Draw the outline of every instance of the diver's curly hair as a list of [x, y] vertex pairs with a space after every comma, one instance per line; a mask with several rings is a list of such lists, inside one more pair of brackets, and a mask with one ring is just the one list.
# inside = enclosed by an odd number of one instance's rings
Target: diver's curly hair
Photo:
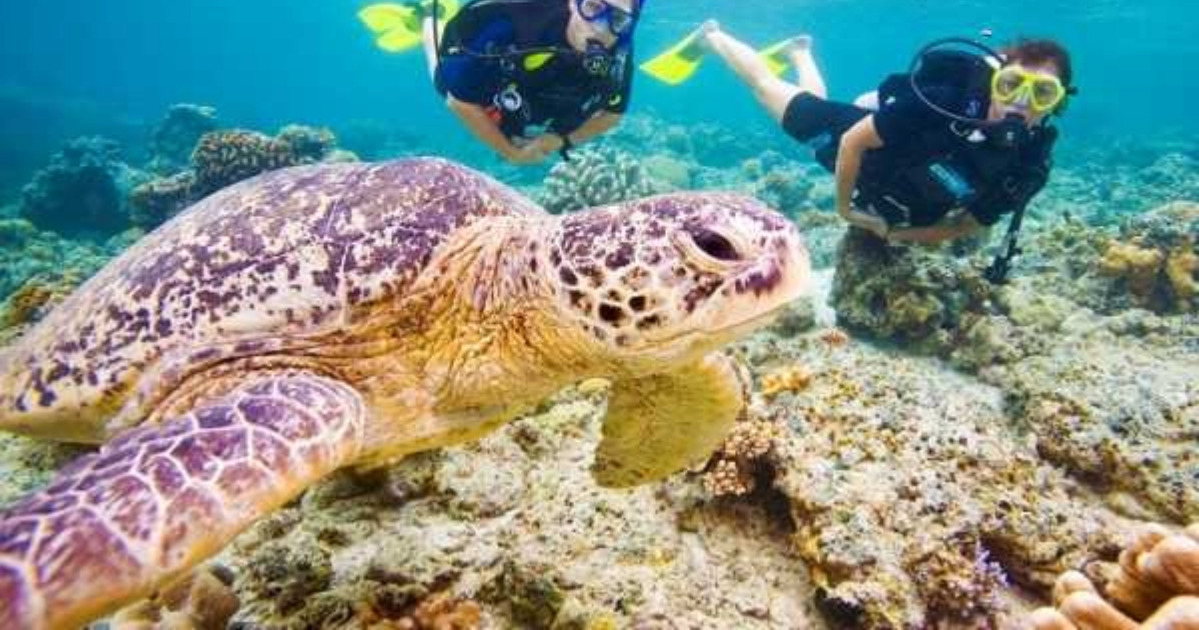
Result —
[[1063, 85], [1068, 88], [1072, 86], [1073, 73], [1070, 54], [1062, 45], [1055, 41], [1048, 39], [1022, 38], [1006, 46], [1000, 51], [1008, 62], [1018, 62], [1024, 64], [1037, 65], [1052, 63], [1059, 69], [1059, 77]]

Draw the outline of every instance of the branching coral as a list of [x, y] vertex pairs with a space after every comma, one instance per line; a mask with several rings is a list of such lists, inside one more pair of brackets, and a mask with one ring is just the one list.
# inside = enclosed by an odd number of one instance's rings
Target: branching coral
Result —
[[1138, 628], [1147, 630], [1186, 629], [1199, 628], [1199, 522], [1181, 533], [1173, 534], [1160, 525], [1149, 525], [1139, 531], [1132, 543], [1121, 552], [1114, 575], [1106, 585], [1107, 601], [1100, 595], [1100, 591], [1090, 579], [1078, 571], [1065, 572], [1057, 581], [1054, 591], [1054, 608], [1039, 609], [1030, 616], [1029, 625], [1035, 630], [1122, 630]]
[[572, 155], [572, 160], [558, 163], [551, 170], [545, 181], [541, 203], [549, 212], [559, 213], [641, 197], [655, 192], [652, 182], [640, 164], [630, 154], [607, 148], [598, 148], [579, 151]]
[[1136, 295], [1147, 301], [1151, 298], [1157, 284], [1157, 279], [1162, 269], [1165, 258], [1164, 254], [1156, 249], [1143, 247], [1135, 243], [1125, 243], [1117, 241], [1111, 243], [1099, 262], [1099, 270], [1106, 275], [1126, 279], [1130, 290]]
[[773, 421], [752, 419], [736, 424], [715, 456], [703, 478], [704, 487], [714, 496], [741, 496], [753, 491], [756, 485], [755, 475], [762, 459], [771, 451], [775, 442], [784, 432], [783, 428]]

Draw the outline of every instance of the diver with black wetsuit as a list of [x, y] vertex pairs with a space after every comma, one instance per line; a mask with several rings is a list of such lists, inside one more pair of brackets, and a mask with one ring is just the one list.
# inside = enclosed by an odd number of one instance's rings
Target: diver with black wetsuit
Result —
[[476, 0], [465, 5], [439, 29], [435, 24], [426, 29], [427, 45], [435, 49], [434, 85], [471, 131], [508, 161], [534, 164], [556, 150], [566, 157], [569, 149], [615, 126], [628, 107], [632, 76], [632, 35], [640, 10], [640, 0]]
[[[970, 40], [941, 40], [921, 50], [908, 73], [889, 76], [876, 93], [853, 104], [830, 101], [805, 35], [758, 52], [722, 31], [717, 23], [710, 20], [666, 53], [641, 67], [669, 84], [678, 84], [695, 68], [698, 55], [711, 50], [722, 57], [790, 136], [815, 148], [817, 160], [837, 177], [837, 210], [849, 223], [890, 240], [932, 243], [965, 236], [997, 222], [1005, 214], [1013, 215], [1006, 254], [993, 268], [992, 279], [1001, 280], [1016, 249], [1014, 241], [1024, 207], [1047, 182], [1057, 132], [1048, 118], [1063, 111], [1072, 73], [1068, 52], [1049, 40], [1024, 40], [997, 52]], [[798, 82], [793, 84], [775, 76], [791, 64], [798, 70]]]

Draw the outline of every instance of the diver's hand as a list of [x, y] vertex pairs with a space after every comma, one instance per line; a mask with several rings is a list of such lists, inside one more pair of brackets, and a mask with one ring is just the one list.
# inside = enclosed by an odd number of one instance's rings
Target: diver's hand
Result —
[[536, 164], [546, 160], [547, 154], [543, 148], [535, 143], [531, 142], [516, 147], [503, 155], [504, 159], [513, 164], [526, 165]]
[[532, 143], [539, 145], [547, 155], [558, 152], [564, 145], [564, 141], [561, 135], [551, 132], [542, 134], [535, 138]]
[[842, 203], [838, 203], [838, 213], [851, 224], [867, 231], [882, 239], [887, 240], [889, 235], [890, 229], [889, 225], [885, 219], [877, 214], [860, 210], [847, 203], [842, 207]]
[[564, 145], [562, 137], [553, 133], [545, 133], [522, 143], [513, 150], [504, 156], [508, 161], [517, 164], [535, 164], [544, 161], [549, 155], [558, 151]]

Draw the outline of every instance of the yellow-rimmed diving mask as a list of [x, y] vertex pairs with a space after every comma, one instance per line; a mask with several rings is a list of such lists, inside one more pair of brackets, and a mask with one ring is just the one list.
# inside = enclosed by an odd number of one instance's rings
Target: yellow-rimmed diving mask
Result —
[[995, 100], [1004, 104], [1010, 104], [1025, 98], [1033, 112], [1043, 113], [1052, 111], [1060, 104], [1068, 92], [1058, 77], [1048, 74], [1029, 71], [1017, 66], [1004, 66], [995, 71], [992, 77], [992, 95]]

